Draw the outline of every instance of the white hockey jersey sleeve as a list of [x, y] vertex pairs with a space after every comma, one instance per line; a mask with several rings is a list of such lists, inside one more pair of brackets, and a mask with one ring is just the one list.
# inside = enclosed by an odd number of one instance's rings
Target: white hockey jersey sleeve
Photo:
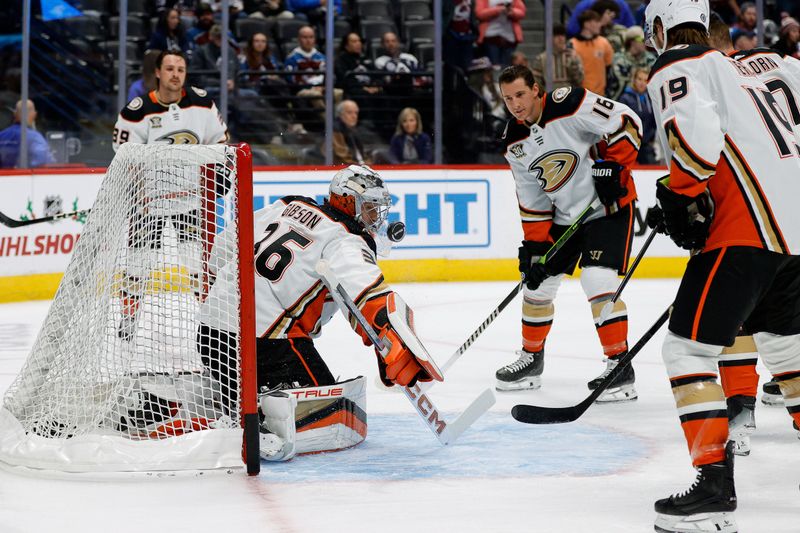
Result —
[[140, 120], [136, 121], [126, 119], [125, 115], [138, 116], [135, 112], [140, 110], [144, 103], [141, 97], [136, 97], [127, 104], [126, 108], [135, 113], [127, 113], [123, 110], [119, 115], [115, 124], [112, 136], [112, 147], [115, 152], [118, 150], [119, 146], [127, 142], [143, 144], [148, 144], [149, 129], [146, 120]]

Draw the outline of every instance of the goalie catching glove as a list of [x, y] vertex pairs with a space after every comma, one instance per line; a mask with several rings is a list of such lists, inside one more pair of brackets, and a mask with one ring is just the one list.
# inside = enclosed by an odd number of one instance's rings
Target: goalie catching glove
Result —
[[617, 162], [600, 160], [596, 162], [592, 167], [591, 175], [594, 181], [596, 191], [601, 202], [608, 207], [613, 206], [617, 201], [625, 196], [629, 191], [621, 185], [623, 166]]
[[[713, 205], [709, 194], [704, 192], [695, 197], [686, 196], [672, 191], [663, 178], [657, 182], [656, 191], [656, 196], [661, 208], [661, 214], [665, 233], [680, 247], [687, 250], [702, 249], [706, 241], [713, 216]], [[648, 220], [648, 225], [657, 224], [657, 220]]]

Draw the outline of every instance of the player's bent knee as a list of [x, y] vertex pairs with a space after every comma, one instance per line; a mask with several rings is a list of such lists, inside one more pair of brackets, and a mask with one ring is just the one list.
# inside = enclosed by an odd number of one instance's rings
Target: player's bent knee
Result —
[[523, 285], [523, 294], [525, 299], [538, 303], [551, 303], [555, 298], [564, 275], [560, 273], [559, 275], [547, 277], [536, 290], [531, 291]]
[[666, 336], [662, 348], [662, 357], [670, 379], [680, 376], [684, 376], [696, 374], [717, 374], [717, 358], [722, 350], [722, 346], [706, 344], [679, 336], [669, 331]]
[[770, 333], [761, 332], [753, 335], [756, 346], [765, 364], [773, 375], [796, 371], [800, 370], [800, 335], [778, 335]]
[[610, 299], [612, 295], [616, 292], [619, 282], [617, 271], [613, 269], [605, 267], [588, 266], [582, 269], [580, 277], [581, 285], [587, 298], [593, 301], [597, 301], [598, 297], [605, 295]]
[[[259, 404], [265, 417], [262, 426], [262, 446], [268, 447], [260, 452], [263, 459], [275, 461], [285, 461], [299, 454], [335, 451], [349, 448], [363, 442], [367, 434], [366, 395], [366, 379], [362, 376], [326, 386], [282, 390], [260, 396]], [[266, 436], [268, 433], [278, 437]]]

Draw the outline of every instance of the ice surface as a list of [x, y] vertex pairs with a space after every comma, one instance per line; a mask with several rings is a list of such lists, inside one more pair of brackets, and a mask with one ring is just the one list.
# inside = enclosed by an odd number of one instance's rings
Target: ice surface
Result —
[[[639, 398], [636, 403], [594, 406], [577, 422], [559, 426], [531, 426], [515, 423], [508, 411], [517, 402], [557, 405], [574, 405], [588, 394], [586, 383], [605, 369], [590, 313], [577, 280], [565, 281], [556, 301], [556, 320], [548, 340], [542, 390], [499, 394], [496, 406], [450, 447], [440, 446], [400, 394], [376, 387], [374, 356], [339, 316], [327, 326], [317, 344], [334, 374], [345, 378], [360, 374], [368, 376], [369, 439], [360, 447], [333, 454], [300, 457], [287, 464], [262, 464], [262, 476], [248, 479], [244, 474], [98, 481], [31, 478], [0, 471], [0, 533], [144, 531], [195, 532], [464, 532], [607, 533], [652, 531], [653, 500], [689, 487], [694, 478], [660, 355], [661, 331], [635, 360]], [[800, 533], [800, 447], [785, 409], [758, 405], [751, 456], [736, 459], [739, 531], [747, 533]], [[514, 282], [495, 283], [409, 284], [395, 286], [415, 312], [418, 334], [439, 363], [445, 361], [510, 290]], [[429, 393], [439, 408], [450, 414], [460, 411], [484, 388], [493, 384], [494, 370], [513, 360], [520, 341], [520, 300], [514, 302]], [[5, 391], [22, 365], [50, 303], [0, 304], [0, 390]], [[630, 313], [632, 343], [670, 303], [678, 280], [632, 280], [623, 295]], [[763, 383], [769, 373], [759, 365]]]

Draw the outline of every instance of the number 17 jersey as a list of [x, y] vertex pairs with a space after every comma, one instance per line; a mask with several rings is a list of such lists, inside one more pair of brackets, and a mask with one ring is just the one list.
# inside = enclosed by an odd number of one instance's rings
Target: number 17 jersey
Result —
[[714, 214], [704, 251], [730, 246], [750, 246], [793, 255], [800, 253], [800, 210], [794, 205], [800, 196], [800, 135], [784, 102], [792, 94], [776, 95], [753, 68], [713, 49], [698, 45], [675, 46], [662, 54], [654, 65], [648, 85], [658, 128], [657, 134], [670, 169], [670, 188], [677, 193], [693, 197], [708, 191], [714, 203]]

